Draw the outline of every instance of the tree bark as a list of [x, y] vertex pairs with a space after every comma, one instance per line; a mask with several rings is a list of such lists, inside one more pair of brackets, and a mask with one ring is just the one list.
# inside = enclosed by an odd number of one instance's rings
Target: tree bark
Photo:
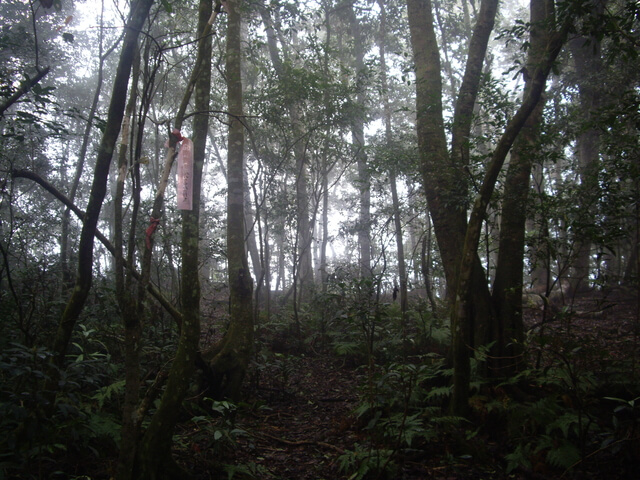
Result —
[[78, 269], [74, 289], [63, 313], [53, 342], [54, 362], [58, 367], [63, 365], [68, 345], [75, 325], [85, 304], [92, 282], [94, 236], [102, 204], [106, 194], [107, 182], [111, 161], [123, 118], [128, 83], [137, 45], [139, 33], [147, 17], [153, 0], [139, 0], [131, 5], [131, 13], [127, 22], [126, 32], [112, 92], [105, 130], [98, 151], [89, 201], [84, 217], [78, 253]]
[[228, 138], [228, 155], [227, 178], [228, 183], [227, 206], [227, 242], [228, 278], [230, 293], [229, 307], [231, 319], [229, 329], [219, 344], [208, 354], [211, 358], [209, 363], [213, 376], [210, 394], [216, 398], [230, 398], [237, 401], [240, 397], [240, 389], [252, 354], [254, 321], [253, 315], [252, 280], [249, 268], [245, 243], [244, 212], [244, 171], [243, 164], [245, 133], [241, 68], [241, 0], [228, 0], [226, 6], [228, 15], [226, 63], [228, 108], [230, 119]]
[[[142, 438], [137, 464], [134, 470], [133, 478], [154, 480], [182, 478], [188, 478], [188, 474], [177, 465], [171, 454], [172, 437], [181, 410], [181, 406], [195, 371], [195, 360], [199, 354], [200, 320], [199, 242], [200, 196], [209, 118], [208, 113], [197, 113], [193, 120], [193, 206], [191, 210], [182, 210], [182, 279], [180, 295], [183, 311], [183, 317], [177, 351], [169, 373], [166, 387], [157, 410]], [[194, 106], [196, 112], [208, 112], [210, 103], [212, 38], [207, 33], [210, 29], [209, 19], [212, 13], [212, 0], [201, 0], [199, 5], [198, 22], [198, 50], [196, 64], [199, 71], [194, 87], [195, 91]]]
[[[530, 180], [536, 149], [539, 139], [539, 131], [545, 101], [542, 97], [527, 119], [512, 149], [504, 187], [504, 199], [502, 203], [498, 258], [492, 296], [496, 317], [494, 329], [496, 343], [492, 351], [492, 375], [497, 377], [515, 374], [522, 364], [524, 329], [522, 321], [523, 271], [524, 265], [527, 201], [529, 197]], [[534, 72], [540, 61], [544, 61], [544, 54], [547, 43], [548, 27], [546, 23], [546, 1], [532, 0], [530, 6], [531, 36], [526, 71]], [[529, 94], [532, 86], [533, 79], [525, 75], [525, 96]]]

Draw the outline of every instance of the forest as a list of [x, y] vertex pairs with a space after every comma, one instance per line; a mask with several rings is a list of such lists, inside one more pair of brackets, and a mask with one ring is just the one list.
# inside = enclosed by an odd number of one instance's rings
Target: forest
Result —
[[149, 480], [192, 479], [374, 480], [465, 479], [636, 479], [640, 448], [640, 1], [626, 0], [2, 0], [0, 12], [0, 479]]

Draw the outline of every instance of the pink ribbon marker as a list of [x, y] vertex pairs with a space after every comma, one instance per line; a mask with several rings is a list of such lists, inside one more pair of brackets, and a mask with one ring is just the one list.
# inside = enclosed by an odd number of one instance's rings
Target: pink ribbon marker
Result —
[[184, 138], [178, 155], [177, 164], [177, 208], [183, 210], [193, 210], [193, 145], [191, 140]]

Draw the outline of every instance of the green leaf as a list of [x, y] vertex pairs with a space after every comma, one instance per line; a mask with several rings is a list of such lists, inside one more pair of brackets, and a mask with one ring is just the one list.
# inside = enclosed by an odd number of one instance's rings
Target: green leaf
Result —
[[173, 8], [169, 0], [162, 0], [162, 5], [167, 13], [172, 14], [173, 12]]
[[547, 454], [547, 461], [550, 465], [567, 469], [571, 468], [581, 460], [581, 455], [579, 449], [572, 443], [568, 441], [563, 441], [558, 447], [550, 450]]

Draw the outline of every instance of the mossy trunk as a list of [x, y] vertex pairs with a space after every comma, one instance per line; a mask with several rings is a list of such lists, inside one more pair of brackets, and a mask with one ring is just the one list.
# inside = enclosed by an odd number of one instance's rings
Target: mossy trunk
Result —
[[236, 400], [240, 397], [240, 390], [251, 356], [253, 344], [253, 284], [249, 268], [245, 244], [244, 209], [244, 184], [243, 175], [244, 135], [243, 100], [241, 73], [241, 31], [240, 0], [229, 0], [226, 5], [228, 16], [226, 67], [228, 87], [227, 94], [230, 126], [228, 136], [228, 158], [227, 175], [228, 185], [227, 208], [227, 242], [228, 276], [230, 295], [229, 307], [231, 320], [230, 326], [221, 342], [206, 355], [211, 376], [210, 381], [210, 395], [216, 398], [230, 398]]
[[[159, 406], [142, 438], [132, 478], [145, 480], [182, 479], [189, 478], [188, 473], [178, 466], [171, 454], [172, 438], [181, 410], [181, 406], [195, 372], [195, 360], [199, 354], [200, 322], [199, 241], [200, 194], [208, 125], [208, 113], [194, 115], [193, 128], [193, 151], [194, 157], [193, 186], [193, 209], [182, 211], [182, 270], [181, 299], [183, 313], [177, 352], [171, 367], [166, 387]], [[207, 112], [209, 108], [211, 81], [211, 64], [212, 44], [210, 36], [203, 36], [212, 12], [212, 0], [201, 0], [199, 9], [198, 36], [201, 40], [198, 45], [198, 56], [196, 63], [200, 69], [195, 86], [195, 110], [199, 112]]]

